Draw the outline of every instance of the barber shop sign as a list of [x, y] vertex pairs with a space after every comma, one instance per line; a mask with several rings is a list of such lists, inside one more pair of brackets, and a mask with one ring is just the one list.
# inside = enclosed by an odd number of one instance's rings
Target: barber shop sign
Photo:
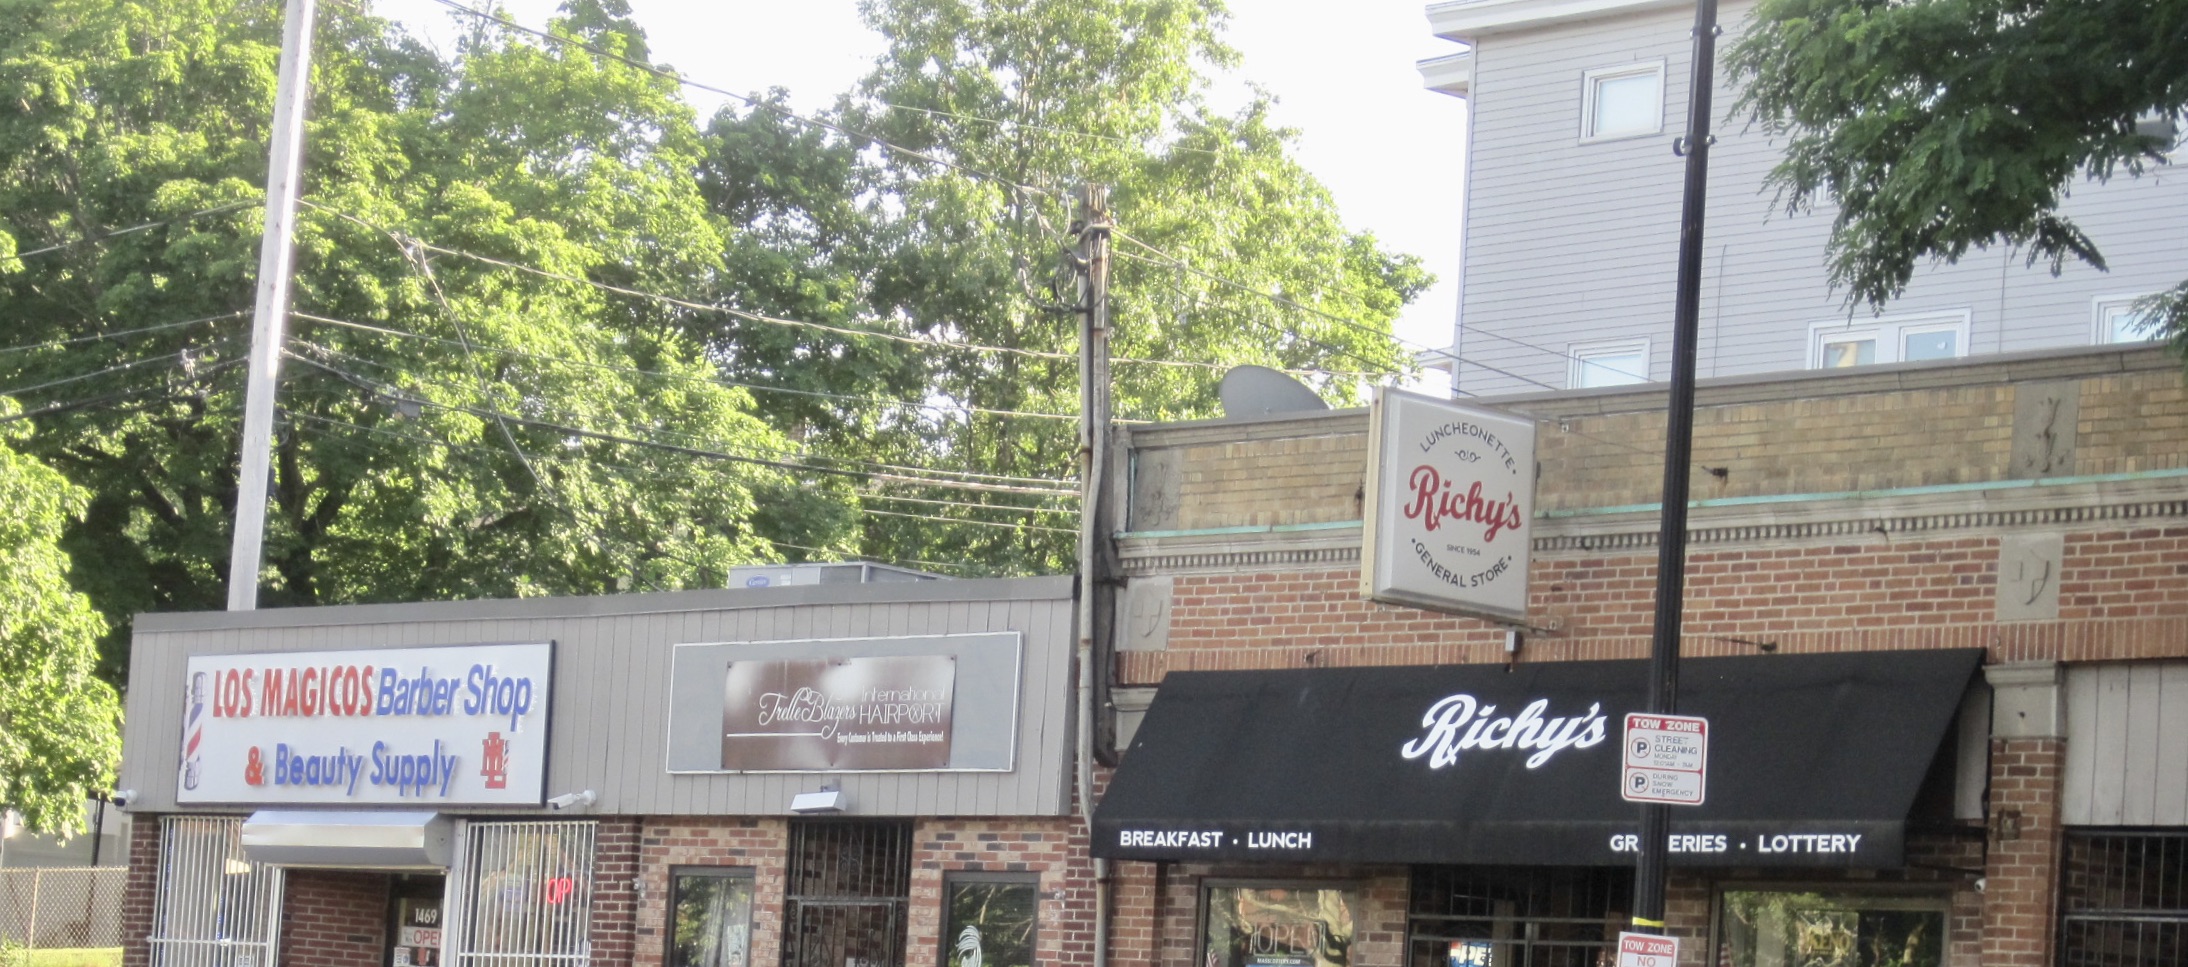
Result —
[[1534, 424], [1530, 420], [1397, 390], [1378, 389], [1373, 405], [1366, 493], [1362, 592], [1373, 600], [1513, 622], [1525, 621], [1535, 490]]

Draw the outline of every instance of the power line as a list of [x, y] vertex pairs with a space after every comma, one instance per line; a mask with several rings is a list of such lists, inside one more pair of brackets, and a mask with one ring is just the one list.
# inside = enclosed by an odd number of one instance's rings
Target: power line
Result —
[[[913, 474], [931, 474], [964, 479], [1026, 484], [1058, 484], [1066, 482], [1055, 478], [1017, 476], [911, 465], [903, 465], [768, 448], [755, 448], [765, 452], [793, 458], [809, 460], [818, 459], [866, 466], [880, 470]], [[389, 363], [341, 351], [304, 340], [295, 340], [294, 344], [319, 353], [376, 367], [423, 382], [444, 387], [455, 387], [452, 383], [423, 376]], [[653, 432], [691, 439], [700, 439], [671, 429], [657, 427]], [[1066, 496], [1073, 491], [1055, 491]]]
[[933, 505], [958, 507], [972, 509], [1035, 514], [1057, 514], [1076, 515], [1080, 512], [1074, 508], [1049, 508], [1033, 506], [994, 504], [909, 497], [867, 492], [862, 492], [860, 498]]
[[18, 254], [14, 257], [20, 259], [62, 250], [79, 245], [93, 244], [114, 238], [240, 208], [261, 205], [261, 200], [234, 202], [197, 211], [167, 219], [151, 221], [74, 241], [56, 244]]
[[[1069, 491], [962, 480], [940, 480], [887, 471], [863, 471], [778, 460], [604, 432], [574, 425], [532, 418], [483, 408], [418, 399], [419, 405], [490, 419], [498, 416], [514, 423], [604, 442], [650, 448], [692, 456], [767, 467], [790, 472], [805, 472], [943, 488], [1047, 496], [1073, 496]], [[326, 372], [378, 396], [394, 396], [365, 378], [305, 355], [291, 352], [285, 355], [304, 364]], [[945, 473], [964, 474], [960, 471], [939, 471]]]
[[[170, 387], [164, 384], [145, 386], [74, 400], [60, 402], [0, 418], [1, 424], [123, 400]], [[205, 367], [188, 379], [192, 381], [200, 381], [216, 373], [244, 364], [247, 360], [241, 356]]]
[[[0, 395], [14, 395], [36, 392], [53, 387], [75, 383], [105, 375], [129, 370], [156, 363], [193, 356], [199, 349], [189, 348], [177, 352], [125, 362], [94, 371], [26, 386], [0, 389]], [[230, 340], [222, 339], [204, 348], [220, 345]]]
[[43, 342], [0, 347], [0, 355], [46, 349], [97, 341], [119, 339], [130, 336], [199, 325], [217, 321], [238, 318], [248, 314], [242, 311], [232, 311], [218, 315], [113, 332], [99, 333], [70, 338], [53, 340]]
[[1155, 264], [1163, 264], [1239, 290], [1367, 333], [1410, 345], [1423, 350], [1434, 351], [1435, 347], [1430, 347], [1363, 323], [1303, 304], [1291, 298], [1195, 268], [1181, 259], [1121, 231], [1116, 233], [1117, 237], [1146, 251], [1156, 258], [1150, 259], [1125, 253], [1118, 253], [1124, 258]]
[[[968, 404], [919, 403], [855, 396], [680, 374], [535, 353], [482, 343], [473, 343], [478, 350], [516, 357], [587, 368], [679, 381], [817, 398], [891, 408], [934, 411], [955, 411], [1007, 417], [1076, 421], [1075, 415], [978, 407]], [[294, 319], [407, 339], [428, 341], [456, 347], [457, 341], [407, 331], [300, 312], [291, 312]]]
[[1078, 534], [1077, 530], [1027, 523], [1011, 523], [913, 514], [867, 508], [861, 508], [861, 513], [887, 517], [904, 518], [1019, 530], [1041, 531], [1068, 534]]
[[[711, 305], [551, 271], [413, 239], [414, 243], [427, 250], [565, 282], [589, 286], [628, 297], [645, 299], [696, 311], [719, 313], [754, 322], [787, 327], [802, 328], [854, 337], [875, 338], [927, 348], [1014, 355], [1056, 361], [1077, 361], [1073, 353], [932, 339], [903, 334], [778, 317], [725, 306]], [[1193, 361], [1114, 358], [1113, 363], [1222, 371], [1230, 368], [1224, 364]]]
[[[500, 449], [455, 443], [428, 436], [396, 432], [285, 409], [285, 419], [292, 421], [299, 419], [363, 432], [373, 435], [431, 445], [453, 450], [499, 455], [503, 453]], [[855, 509], [860, 513], [892, 517], [916, 519], [942, 523], [1054, 531], [1065, 533], [1077, 533], [1067, 529], [1028, 524], [1018, 524], [895, 512], [860, 507]], [[603, 461], [588, 457], [543, 453], [541, 457], [569, 462], [582, 462], [589, 466], [600, 466], [640, 473], [662, 473], [658, 468], [643, 468]], [[991, 505], [966, 505], [993, 508]]]

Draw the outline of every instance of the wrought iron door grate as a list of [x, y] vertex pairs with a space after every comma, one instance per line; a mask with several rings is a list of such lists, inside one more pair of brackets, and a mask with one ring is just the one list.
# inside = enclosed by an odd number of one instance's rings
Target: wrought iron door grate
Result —
[[901, 822], [794, 821], [790, 831], [783, 952], [783, 967], [903, 967], [905, 946], [904, 928], [911, 869], [911, 826]]
[[1632, 871], [1612, 868], [1415, 867], [1413, 876], [1409, 922], [1409, 967], [1592, 967], [1605, 961], [1630, 907]]
[[2059, 963], [2064, 967], [2173, 967], [2188, 961], [2188, 830], [2078, 830], [2065, 833], [2060, 906]]

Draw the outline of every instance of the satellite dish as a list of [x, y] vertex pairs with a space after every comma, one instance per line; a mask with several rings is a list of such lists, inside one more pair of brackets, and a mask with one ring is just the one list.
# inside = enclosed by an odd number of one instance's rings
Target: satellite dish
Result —
[[1267, 367], [1246, 365], [1233, 368], [1224, 375], [1219, 385], [1219, 396], [1226, 418], [1244, 418], [1288, 413], [1326, 411], [1330, 406], [1310, 388], [1284, 373]]

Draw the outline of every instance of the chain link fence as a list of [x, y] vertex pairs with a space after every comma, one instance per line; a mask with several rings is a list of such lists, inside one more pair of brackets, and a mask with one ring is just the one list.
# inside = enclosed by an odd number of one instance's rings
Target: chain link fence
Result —
[[123, 867], [46, 868], [0, 869], [0, 941], [17, 943], [33, 949], [118, 947], [122, 945], [121, 921], [127, 869]]

